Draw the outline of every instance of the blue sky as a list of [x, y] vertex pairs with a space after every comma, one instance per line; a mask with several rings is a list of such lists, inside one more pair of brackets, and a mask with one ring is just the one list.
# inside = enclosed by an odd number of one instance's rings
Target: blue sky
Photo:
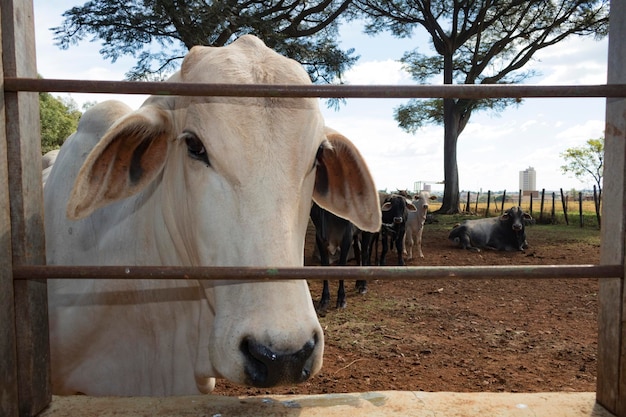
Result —
[[[531, 166], [537, 171], [537, 187], [548, 190], [592, 188], [593, 181], [582, 182], [561, 173], [562, 159], [559, 154], [569, 147], [584, 145], [587, 139], [601, 137], [604, 131], [605, 100], [593, 98], [577, 99], [527, 99], [521, 105], [496, 114], [483, 112], [473, 114], [458, 143], [460, 190], [500, 190], [517, 191], [519, 172]], [[366, 159], [379, 189], [413, 189], [414, 181], [443, 181], [443, 126], [426, 126], [414, 134], [408, 134], [399, 129], [393, 117], [393, 109], [407, 100], [389, 99], [350, 99], [338, 111], [327, 109], [323, 100], [320, 104], [328, 125], [340, 131], [354, 142]], [[134, 64], [133, 58], [125, 57], [113, 64], [98, 55], [99, 44], [87, 42], [62, 50], [55, 46], [50, 28], [61, 24], [63, 11], [84, 2], [67, 0], [34, 0], [38, 72], [45, 78], [123, 80], [125, 72]], [[421, 51], [428, 52], [426, 38], [397, 39], [387, 35], [367, 36], [359, 25], [345, 25], [339, 30], [343, 48], [353, 47], [361, 57], [356, 66], [346, 74], [345, 82], [355, 85], [401, 85], [414, 84], [398, 62], [404, 52], [419, 46]], [[529, 66], [539, 74], [526, 83], [546, 85], [606, 84], [607, 39], [597, 42], [591, 39], [574, 38], [540, 52]], [[101, 101], [113, 98], [127, 102], [132, 107], [138, 107], [146, 96], [131, 96], [70, 94], [80, 104], [87, 101]], [[443, 186], [435, 185], [433, 190], [441, 190]]]

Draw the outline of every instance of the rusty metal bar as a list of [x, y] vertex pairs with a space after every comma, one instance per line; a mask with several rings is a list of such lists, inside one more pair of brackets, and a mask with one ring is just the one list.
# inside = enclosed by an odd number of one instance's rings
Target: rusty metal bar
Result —
[[597, 97], [626, 97], [626, 84], [596, 85], [572, 85], [554, 86], [532, 85], [394, 85], [387, 86], [381, 85], [372, 86], [356, 85], [268, 85], [251, 84], [247, 85], [182, 83], [79, 80], [20, 78], [8, 78], [4, 79], [4, 91], [99, 93], [168, 95], [207, 96], [285, 97], [363, 98], [483, 98], [487, 97], [500, 98]]
[[502, 278], [506, 279], [529, 278], [539, 279], [546, 278], [623, 278], [623, 265], [535, 265], [513, 266], [436, 266], [414, 267], [310, 267], [288, 268], [246, 267], [193, 267], [119, 266], [44, 266], [22, 265], [13, 267], [14, 280], [41, 279], [81, 279], [85, 278], [106, 279], [190, 279], [235, 280], [271, 280], [304, 279], [318, 280], [327, 279], [374, 279], [391, 280], [451, 278], [470, 279]]

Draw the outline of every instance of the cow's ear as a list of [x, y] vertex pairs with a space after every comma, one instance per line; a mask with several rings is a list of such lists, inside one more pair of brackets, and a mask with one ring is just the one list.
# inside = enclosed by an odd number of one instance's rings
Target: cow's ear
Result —
[[407, 207], [406, 205], [408, 211], [412, 212], [416, 212], [417, 210], [416, 206], [415, 205], [411, 203], [407, 203]]
[[169, 114], [163, 110], [153, 106], [145, 106], [119, 120], [109, 129], [90, 153], [83, 164], [78, 174], [68, 202], [67, 215], [69, 219], [79, 219], [87, 216], [97, 209], [111, 203], [128, 197], [136, 193], [153, 181], [163, 168], [166, 159], [168, 143], [172, 133], [172, 124]]
[[316, 181], [312, 199], [321, 207], [345, 219], [349, 220], [361, 230], [375, 232], [380, 229], [382, 215], [377, 193], [373, 179], [363, 158], [354, 145], [347, 138], [335, 131], [327, 128], [326, 137], [329, 146], [322, 145], [318, 151]]

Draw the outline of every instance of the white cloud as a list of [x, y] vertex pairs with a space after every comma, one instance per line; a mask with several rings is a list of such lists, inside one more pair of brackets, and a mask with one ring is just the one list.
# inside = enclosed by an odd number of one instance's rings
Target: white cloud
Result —
[[411, 83], [410, 75], [402, 69], [402, 63], [392, 60], [386, 60], [384, 61], [370, 61], [357, 64], [345, 73], [345, 80], [347, 84], [358, 85], [392, 85], [407, 84]]

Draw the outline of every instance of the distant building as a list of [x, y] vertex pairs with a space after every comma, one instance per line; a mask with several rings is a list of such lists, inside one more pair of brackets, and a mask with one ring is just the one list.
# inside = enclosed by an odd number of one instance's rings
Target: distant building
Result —
[[519, 172], [519, 188], [522, 192], [522, 195], [531, 195], [535, 196], [539, 194], [536, 188], [536, 172], [533, 167], [529, 167], [525, 170]]

